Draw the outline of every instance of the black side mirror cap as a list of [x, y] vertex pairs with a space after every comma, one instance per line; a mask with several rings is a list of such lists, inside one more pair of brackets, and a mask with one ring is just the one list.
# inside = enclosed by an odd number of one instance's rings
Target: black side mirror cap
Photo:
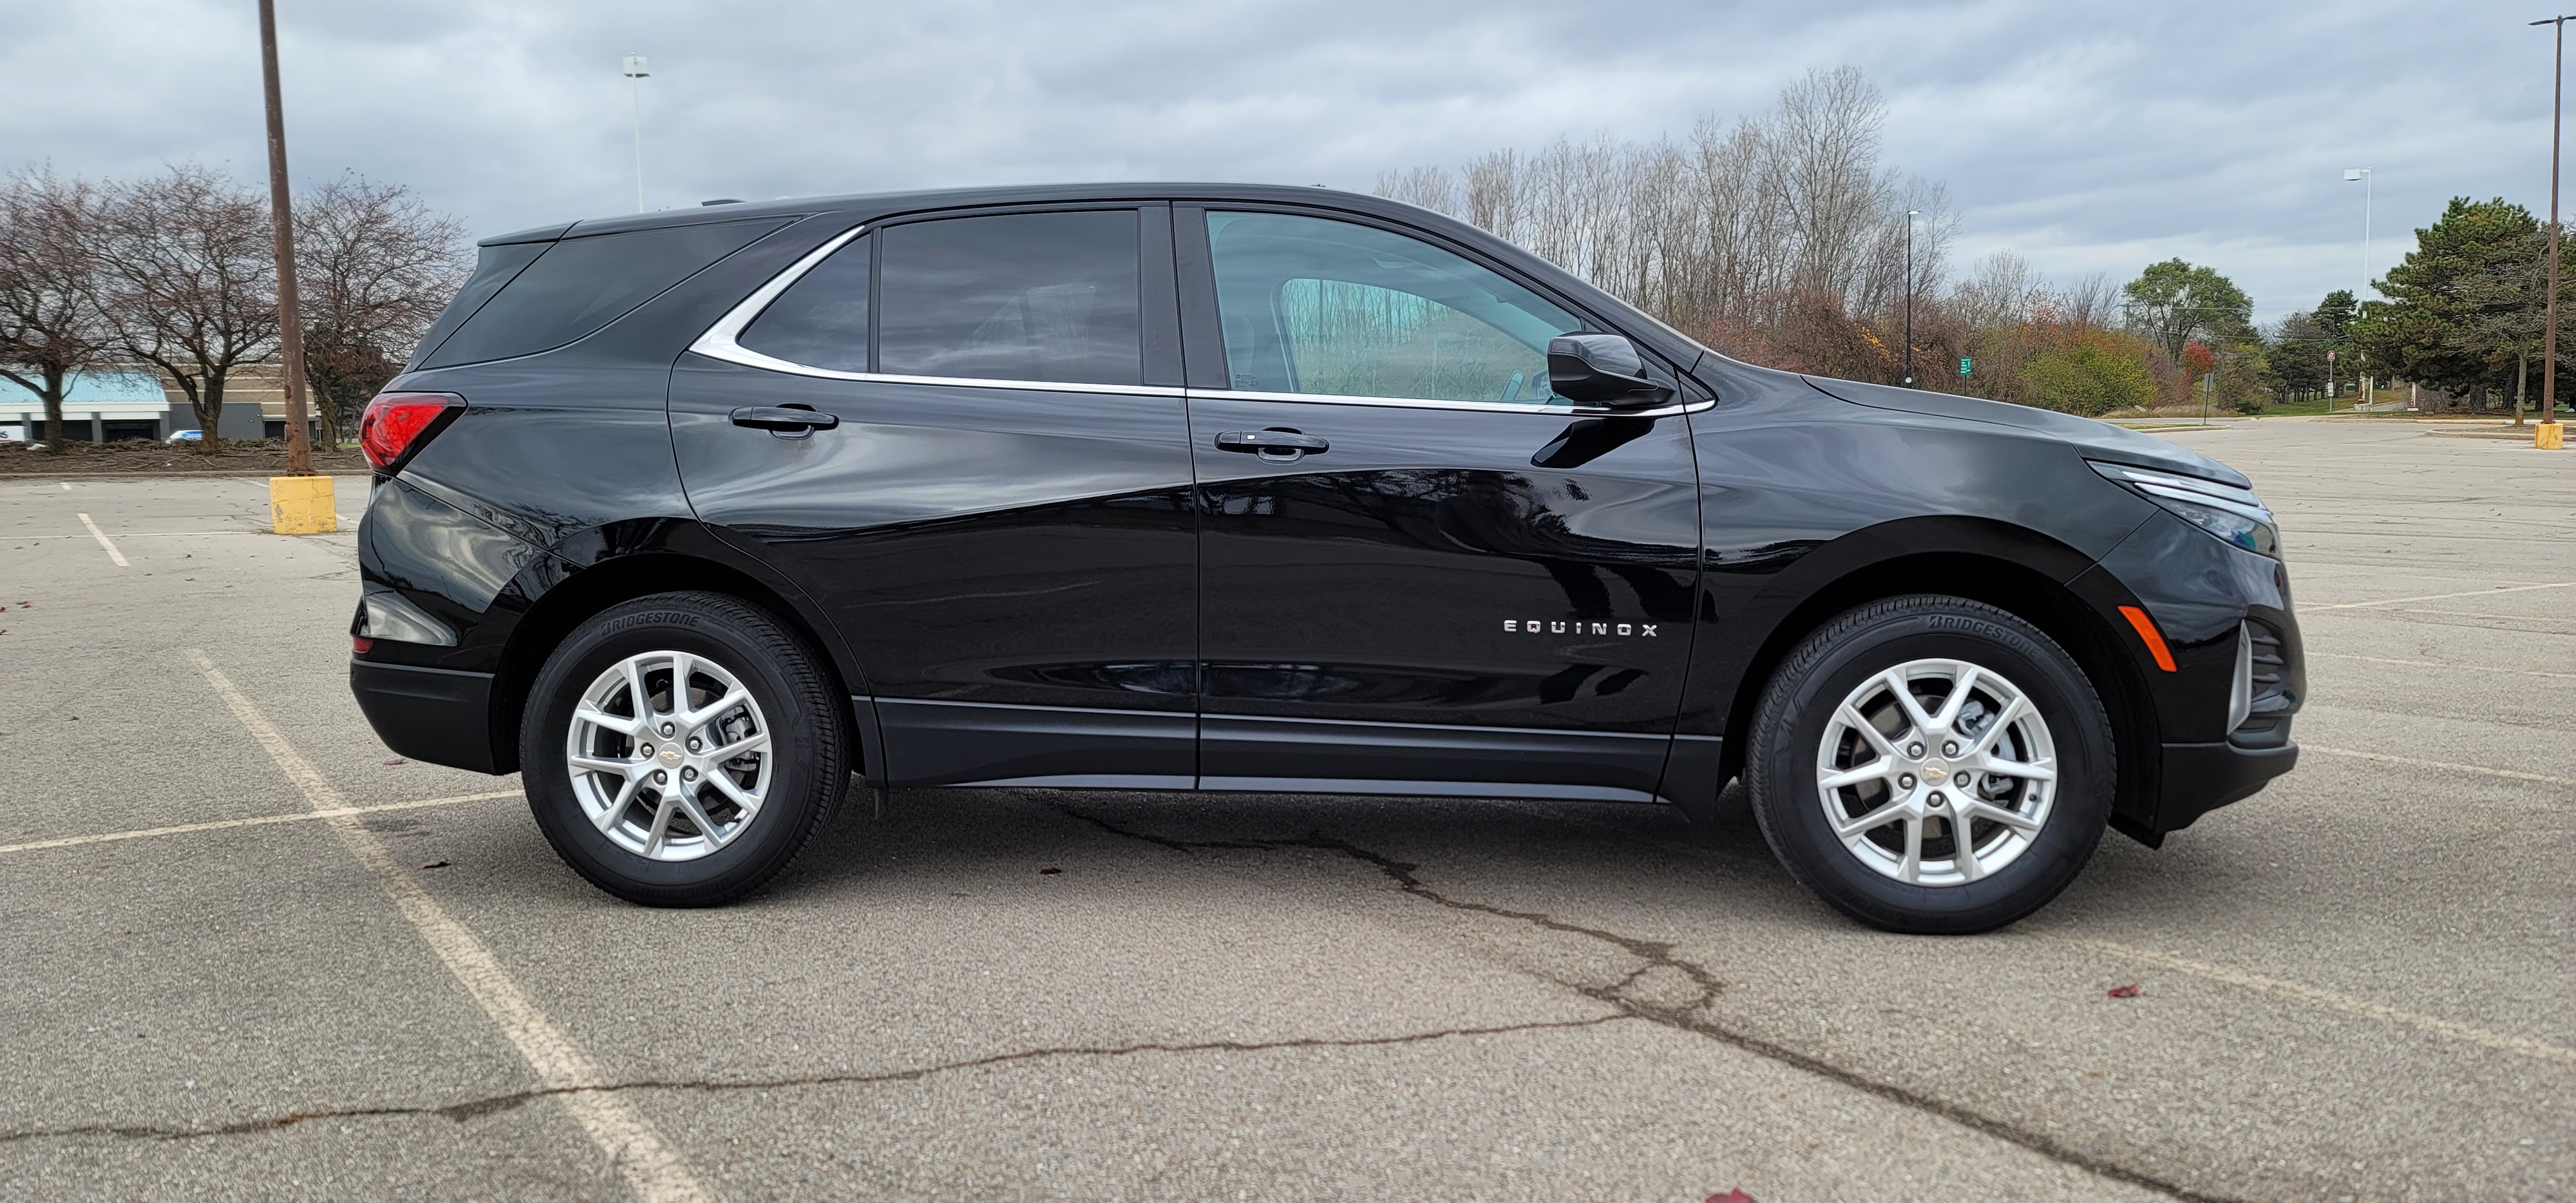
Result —
[[1581, 405], [1626, 409], [1654, 407], [1670, 399], [1672, 390], [1647, 376], [1640, 351], [1626, 337], [1614, 334], [1587, 333], [1558, 336], [1549, 341], [1547, 356], [1551, 388], [1556, 394]]

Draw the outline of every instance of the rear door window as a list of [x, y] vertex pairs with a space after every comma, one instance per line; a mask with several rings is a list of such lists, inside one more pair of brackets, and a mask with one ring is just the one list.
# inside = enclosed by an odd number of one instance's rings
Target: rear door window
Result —
[[1142, 383], [1139, 214], [1133, 209], [997, 215], [918, 222], [882, 229], [876, 312], [875, 372], [900, 375], [1130, 386]]
[[869, 351], [872, 235], [861, 235], [807, 272], [763, 310], [735, 341], [743, 348], [797, 365], [862, 374], [870, 370]]
[[669, 227], [568, 239], [553, 244], [470, 317], [420, 365], [438, 367], [525, 355], [562, 346], [597, 330], [702, 269], [787, 223], [783, 219]]

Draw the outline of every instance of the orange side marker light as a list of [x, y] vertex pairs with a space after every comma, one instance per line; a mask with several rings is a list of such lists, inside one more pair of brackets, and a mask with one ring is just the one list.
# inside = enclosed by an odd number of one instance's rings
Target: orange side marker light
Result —
[[2141, 608], [2134, 606], [2120, 606], [2119, 611], [2135, 629], [2160, 669], [2168, 673], [2177, 671], [2175, 662], [2165, 641], [2150, 616]]

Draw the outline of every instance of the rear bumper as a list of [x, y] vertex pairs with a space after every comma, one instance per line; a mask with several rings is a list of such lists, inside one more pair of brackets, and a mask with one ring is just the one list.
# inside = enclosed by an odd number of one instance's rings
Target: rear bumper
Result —
[[2154, 828], [2158, 835], [2187, 827], [2207, 812], [2251, 796], [2273, 779], [2292, 770], [2297, 761], [2298, 747], [2287, 740], [2285, 730], [2277, 747], [2246, 747], [2232, 742], [2168, 744], [2162, 745], [2161, 788]]
[[352, 660], [350, 672], [351, 688], [362, 711], [387, 748], [409, 759], [486, 773], [498, 773], [489, 721], [493, 676], [488, 674]]

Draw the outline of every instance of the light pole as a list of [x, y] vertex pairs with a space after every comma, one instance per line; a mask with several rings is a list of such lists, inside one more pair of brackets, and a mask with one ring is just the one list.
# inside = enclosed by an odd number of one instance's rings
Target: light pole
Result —
[[1904, 386], [1911, 388], [1914, 384], [1914, 351], [1912, 335], [1914, 291], [1914, 270], [1912, 254], [1912, 233], [1919, 211], [1908, 209], [1905, 243], [1905, 332]]
[[[2550, 239], [2544, 338], [2543, 427], [2556, 425], [2554, 386], [2555, 372], [2556, 317], [2561, 234], [2559, 213], [2560, 133], [2563, 91], [2563, 63], [2564, 23], [2569, 15], [2529, 23], [2534, 26], [2546, 24], [2554, 26], [2552, 140], [2549, 235]], [[2536, 441], [2546, 442], [2551, 431], [2545, 430], [2536, 435]]]
[[634, 126], [634, 152], [637, 212], [644, 212], [643, 172], [640, 141], [640, 80], [649, 76], [644, 55], [628, 54], [623, 61], [623, 73], [630, 81]]
[[[2363, 182], [2365, 187], [2364, 231], [2361, 265], [2361, 288], [2355, 291], [2355, 319], [2359, 316], [2362, 299], [2370, 287], [2368, 268], [2370, 238], [2372, 190], [2375, 181], [2372, 169], [2364, 168], [2346, 169], [2343, 177], [2346, 182]], [[2356, 404], [2366, 405], [2369, 392], [2368, 376], [2362, 376], [2362, 401]]]

